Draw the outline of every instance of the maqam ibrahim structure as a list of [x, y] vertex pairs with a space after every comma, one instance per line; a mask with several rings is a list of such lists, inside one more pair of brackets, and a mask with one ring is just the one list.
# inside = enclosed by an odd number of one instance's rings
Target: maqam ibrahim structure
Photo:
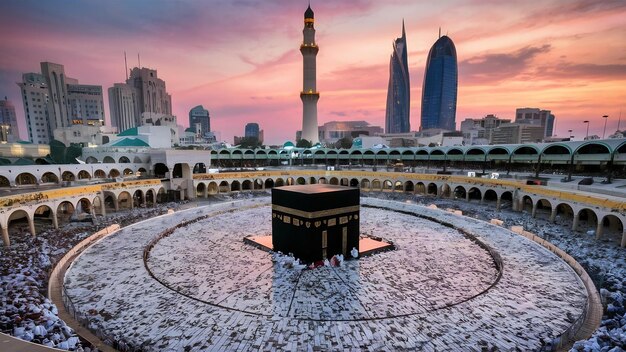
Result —
[[455, 46], [451, 39], [447, 36], [440, 36], [430, 50], [425, 68], [422, 95], [421, 120], [421, 125], [420, 130], [431, 129], [436, 128], [448, 130], [455, 130], [455, 122], [457, 98], [458, 77], [457, 58]]
[[303, 105], [303, 115], [302, 138], [307, 140], [314, 144], [319, 142], [318, 134], [317, 113], [317, 102], [319, 99], [319, 93], [316, 87], [316, 56], [319, 50], [315, 40], [314, 17], [314, 13], [309, 6], [305, 12], [304, 17], [303, 42], [301, 45], [300, 50], [303, 56], [303, 89], [300, 95]]
[[408, 66], [406, 38], [404, 23], [403, 20], [402, 31], [402, 36], [394, 41], [393, 46], [393, 53], [390, 59], [390, 69], [388, 91], [386, 108], [385, 129], [385, 133], [403, 133], [410, 132], [410, 84]]

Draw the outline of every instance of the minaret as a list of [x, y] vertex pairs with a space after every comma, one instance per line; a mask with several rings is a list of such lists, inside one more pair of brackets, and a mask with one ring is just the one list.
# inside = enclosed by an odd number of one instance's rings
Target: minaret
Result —
[[318, 134], [317, 111], [317, 102], [319, 99], [319, 93], [316, 88], [316, 56], [319, 50], [318, 46], [315, 42], [314, 13], [309, 5], [304, 14], [303, 42], [301, 45], [300, 50], [303, 56], [303, 89], [300, 95], [303, 105], [303, 113], [302, 138], [307, 140], [314, 144], [319, 142]]

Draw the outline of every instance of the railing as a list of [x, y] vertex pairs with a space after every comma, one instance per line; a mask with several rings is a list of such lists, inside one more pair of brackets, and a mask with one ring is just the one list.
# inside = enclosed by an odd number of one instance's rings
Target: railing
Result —
[[[592, 280], [584, 268], [571, 256], [557, 246], [530, 232], [526, 231], [513, 231], [541, 245], [556, 255], [569, 265], [572, 269], [579, 277], [586, 289], [587, 293], [587, 304], [583, 307], [583, 311], [570, 326], [569, 328], [560, 335], [552, 340], [552, 347], [557, 350], [561, 350], [565, 348], [570, 347], [572, 343], [579, 339], [589, 338], [593, 332], [600, 326], [603, 310], [598, 292]], [[584, 332], [580, 330], [584, 325], [588, 325]]]
[[[64, 283], [64, 275], [71, 262], [86, 249], [99, 240], [119, 230], [120, 226], [116, 224], [107, 227], [97, 232], [80, 242], [66, 253], [54, 266], [51, 270], [49, 275], [48, 290], [48, 296], [52, 301], [59, 294], [67, 314], [73, 318], [74, 322], [65, 320], [66, 324], [76, 331], [79, 336], [101, 350], [106, 348], [101, 344], [113, 345], [108, 337], [102, 336], [101, 332], [93, 330], [89, 328], [89, 322], [84, 315], [79, 314], [75, 307], [75, 305], [66, 293], [66, 289]], [[100, 341], [79, 332], [83, 327], [86, 328], [97, 337]]]

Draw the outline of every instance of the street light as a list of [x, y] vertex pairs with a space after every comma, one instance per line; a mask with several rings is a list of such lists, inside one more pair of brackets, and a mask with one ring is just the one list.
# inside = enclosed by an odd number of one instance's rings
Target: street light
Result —
[[573, 140], [574, 138], [574, 136], [572, 134], [573, 130], [571, 129], [569, 130], [568, 131], [570, 140]]
[[589, 126], [589, 120], [586, 120], [582, 122], [587, 124], [586, 135], [585, 140], [588, 140]]
[[605, 121], [604, 122], [603, 137], [602, 135], [603, 140], [605, 138], [606, 126], [607, 125], [608, 115], [604, 115], [601, 117], [603, 117]]

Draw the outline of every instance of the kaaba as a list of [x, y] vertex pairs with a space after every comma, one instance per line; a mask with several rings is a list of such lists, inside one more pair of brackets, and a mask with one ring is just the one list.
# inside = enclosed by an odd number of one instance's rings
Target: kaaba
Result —
[[351, 257], [350, 251], [354, 248], [359, 249], [359, 232], [360, 196], [358, 188], [321, 184], [299, 185], [272, 188], [272, 240], [273, 250], [292, 254], [303, 262], [310, 263], [332, 257], [337, 254], [343, 254], [345, 258]]

